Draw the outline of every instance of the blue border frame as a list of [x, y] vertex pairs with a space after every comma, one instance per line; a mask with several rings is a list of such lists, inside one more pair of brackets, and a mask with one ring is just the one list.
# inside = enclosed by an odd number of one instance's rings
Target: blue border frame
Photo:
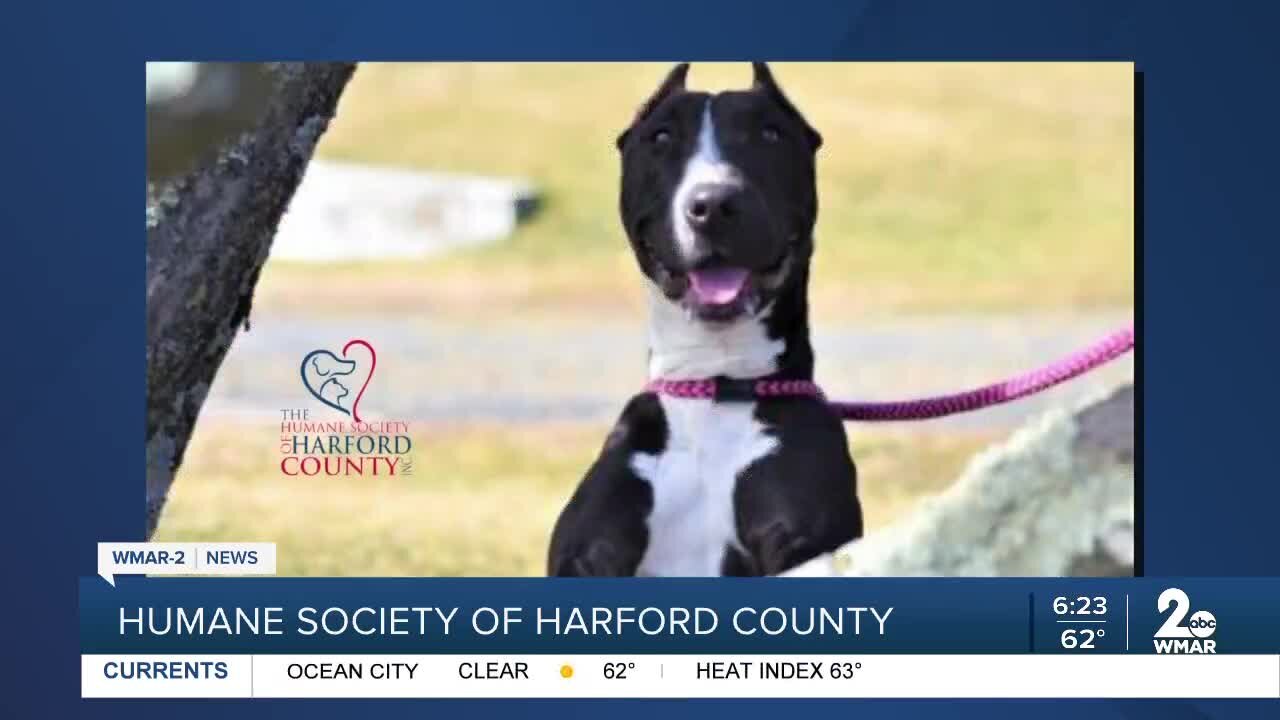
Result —
[[[1272, 412], [1280, 403], [1276, 371], [1277, 246], [1274, 213], [1280, 108], [1274, 87], [1280, 5], [1260, 2], [1219, 8], [1197, 3], [1082, 0], [1049, 3], [856, 0], [841, 2], [568, 3], [352, 3], [327, 0], [263, 3], [240, 0], [217, 3], [19, 4], [7, 7], [0, 31], [12, 56], [0, 136], [10, 139], [5, 166], [14, 180], [0, 213], [5, 249], [2, 290], [11, 347], [0, 362], [8, 393], [1, 435], [15, 517], [5, 524], [11, 570], [5, 594], [8, 644], [0, 702], [10, 717], [174, 713], [166, 703], [80, 703], [78, 693], [75, 576], [92, 573], [94, 541], [140, 538], [144, 366], [143, 273], [137, 187], [126, 179], [143, 175], [142, 62], [147, 59], [747, 59], [1132, 59], [1144, 74], [1143, 228], [1149, 241], [1140, 263], [1142, 444], [1145, 560], [1148, 575], [1280, 575], [1274, 519], [1280, 500], [1272, 457]], [[895, 717], [940, 710], [986, 717], [1066, 717], [1079, 711], [1122, 717], [1224, 717], [1226, 705], [1209, 703], [921, 703], [863, 703], [857, 712]], [[609, 704], [611, 712], [652, 714], [702, 708], [680, 703]], [[769, 717], [779, 706], [755, 701], [716, 705], [732, 715]], [[533, 707], [567, 716], [599, 713], [595, 703], [542, 702]], [[506, 714], [511, 705], [439, 703], [430, 711]], [[355, 709], [343, 703], [300, 703], [287, 709], [322, 717]], [[183, 717], [217, 717], [230, 709], [217, 702], [183, 706]], [[1274, 708], [1231, 703], [1232, 716], [1269, 717]], [[379, 712], [421, 715], [421, 704], [379, 703]], [[282, 704], [264, 703], [234, 708], [253, 715], [281, 714]], [[846, 714], [844, 703], [811, 702], [806, 712]]]

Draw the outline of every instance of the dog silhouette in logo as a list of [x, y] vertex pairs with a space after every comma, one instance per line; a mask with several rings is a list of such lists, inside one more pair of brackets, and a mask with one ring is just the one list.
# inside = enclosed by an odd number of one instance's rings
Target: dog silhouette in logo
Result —
[[343, 359], [326, 350], [317, 350], [308, 354], [303, 360], [301, 372], [304, 383], [314, 396], [326, 404], [349, 414], [354, 396], [350, 388], [338, 378], [348, 376], [356, 371], [358, 365], [356, 361]]

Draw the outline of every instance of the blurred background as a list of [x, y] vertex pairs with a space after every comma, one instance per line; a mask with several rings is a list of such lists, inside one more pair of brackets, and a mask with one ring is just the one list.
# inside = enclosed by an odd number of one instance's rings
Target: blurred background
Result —
[[[275, 541], [282, 575], [539, 575], [554, 519], [598, 450], [625, 400], [645, 382], [645, 310], [641, 280], [616, 217], [618, 158], [612, 142], [670, 66], [658, 64], [422, 64], [360, 64], [279, 233], [254, 299], [251, 330], [237, 338], [209, 396], [155, 540]], [[834, 399], [898, 399], [983, 384], [1055, 359], [1132, 319], [1134, 302], [1133, 67], [1128, 63], [1043, 64], [782, 63], [773, 66], [780, 84], [826, 140], [818, 159], [820, 203], [811, 296], [819, 381]], [[361, 406], [363, 415], [411, 421], [414, 470], [412, 477], [286, 478], [279, 470], [280, 409], [318, 406], [297, 381], [298, 361], [311, 348], [337, 348], [357, 336], [378, 349], [378, 367]], [[1129, 356], [1090, 376], [1010, 406], [940, 421], [848, 427], [868, 529], [885, 526], [949, 484], [973, 454], [1035, 415], [1133, 375]], [[751, 68], [744, 64], [693, 64], [689, 86], [712, 90], [746, 86]]]

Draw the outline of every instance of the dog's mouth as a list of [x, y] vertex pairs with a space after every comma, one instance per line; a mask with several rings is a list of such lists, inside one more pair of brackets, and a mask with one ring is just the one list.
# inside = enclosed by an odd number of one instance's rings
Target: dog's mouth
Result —
[[681, 304], [692, 318], [711, 323], [727, 323], [745, 316], [754, 316], [764, 308], [787, 277], [793, 261], [794, 252], [790, 249], [772, 265], [759, 269], [752, 269], [720, 259], [711, 259], [687, 271], [677, 271], [667, 267], [663, 268], [664, 281], [659, 283], [665, 295]]
[[752, 311], [756, 293], [751, 272], [745, 268], [725, 265], [718, 265], [691, 270], [687, 273], [688, 285], [684, 298], [686, 306], [700, 319], [714, 321], [727, 321]]
[[719, 266], [708, 268], [692, 270], [688, 274], [692, 299], [699, 304], [715, 307], [731, 304], [739, 301], [745, 293], [751, 273], [745, 268], [726, 266]]
[[690, 317], [713, 323], [726, 323], [744, 316], [755, 315], [768, 305], [777, 292], [787, 281], [802, 250], [799, 233], [790, 234], [777, 257], [770, 264], [754, 267], [732, 258], [713, 256], [703, 260], [691, 268], [686, 267], [669, 251], [661, 252], [648, 237], [648, 223], [642, 221], [632, 230], [637, 256], [643, 269], [664, 296], [682, 306]]

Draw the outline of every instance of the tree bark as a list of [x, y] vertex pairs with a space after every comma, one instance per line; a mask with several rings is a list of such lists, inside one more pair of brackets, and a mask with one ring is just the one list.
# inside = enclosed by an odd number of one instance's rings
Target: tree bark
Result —
[[240, 326], [247, 328], [254, 290], [280, 220], [302, 177], [318, 140], [334, 114], [340, 96], [356, 65], [349, 63], [291, 63], [273, 65], [275, 90], [255, 128], [224, 150], [217, 159], [162, 190], [148, 201], [146, 282], [147, 306], [147, 476], [146, 489], [147, 538], [153, 533], [210, 386]]
[[1008, 441], [976, 456], [956, 483], [903, 520], [790, 571], [799, 576], [1126, 576], [1134, 573], [1134, 387], [1128, 383], [1099, 400], [1087, 403], [1073, 412], [1054, 411], [1021, 429]]

